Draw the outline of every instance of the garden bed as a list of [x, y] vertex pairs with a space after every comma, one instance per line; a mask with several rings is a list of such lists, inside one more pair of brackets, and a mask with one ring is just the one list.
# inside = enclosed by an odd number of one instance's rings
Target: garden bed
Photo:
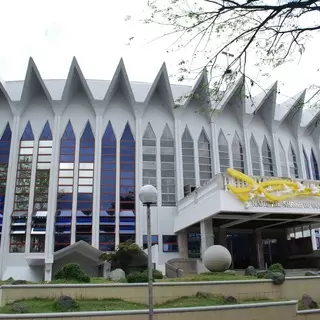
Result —
[[[272, 300], [264, 299], [251, 299], [238, 301], [237, 303], [225, 301], [223, 297], [198, 297], [193, 296], [189, 297], [183, 297], [161, 304], [155, 305], [155, 308], [172, 308], [209, 306], [228, 305], [251, 303], [273, 302]], [[103, 300], [75, 300], [79, 308], [76, 310], [69, 310], [72, 311], [106, 311], [129, 310], [138, 310], [147, 309], [147, 305], [138, 303], [129, 302], [119, 299], [107, 299]], [[54, 305], [55, 300], [45, 299], [31, 299], [27, 300], [23, 300], [15, 302], [24, 305], [27, 313], [47, 313], [56, 312]], [[13, 303], [0, 308], [0, 313], [11, 314], [15, 313], [12, 309]]]

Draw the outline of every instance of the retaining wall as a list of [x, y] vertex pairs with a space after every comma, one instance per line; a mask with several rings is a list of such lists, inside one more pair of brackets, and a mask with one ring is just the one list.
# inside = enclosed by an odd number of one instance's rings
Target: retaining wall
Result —
[[[223, 281], [185, 282], [159, 282], [154, 284], [154, 302], [157, 304], [184, 296], [190, 296], [194, 295], [199, 291], [207, 292], [216, 295], [231, 295], [239, 299], [246, 299], [265, 298], [273, 300], [299, 300], [303, 294], [308, 294], [316, 301], [320, 302], [320, 277], [295, 277], [291, 278], [287, 278], [284, 284], [279, 286], [273, 285], [271, 280], [261, 280], [257, 279], [253, 280]], [[41, 284], [23, 285], [19, 286], [5, 285], [0, 288], [0, 307], [18, 300], [32, 298], [43, 298], [54, 299], [62, 295], [68, 295], [75, 299], [98, 299], [119, 298], [127, 301], [148, 304], [148, 291], [147, 284], [130, 284], [119, 284]]]
[[[250, 320], [268, 320], [272, 319], [291, 320], [312, 320], [319, 319], [320, 315], [320, 311], [316, 313], [305, 313], [300, 315], [296, 311], [296, 307], [297, 301], [288, 301], [284, 302], [263, 303], [228, 306], [219, 306], [188, 308], [164, 309], [155, 310], [154, 320], [190, 320], [199, 319]], [[33, 314], [11, 315], [0, 315], [0, 319], [13, 320], [37, 320], [41, 319], [52, 320], [83, 320], [87, 319], [94, 320], [148, 320], [148, 310], [135, 310], [131, 311], [88, 312], [45, 314]], [[316, 317], [312, 318], [314, 314]]]

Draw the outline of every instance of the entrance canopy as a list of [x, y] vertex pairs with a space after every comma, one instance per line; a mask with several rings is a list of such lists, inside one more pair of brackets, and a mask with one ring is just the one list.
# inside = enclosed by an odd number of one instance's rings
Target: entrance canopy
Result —
[[294, 180], [289, 178], [283, 179], [272, 177], [262, 177], [252, 178], [247, 176], [232, 169], [233, 176], [226, 174], [219, 174], [209, 181], [203, 186], [198, 188], [177, 203], [177, 212], [174, 223], [174, 232], [179, 232], [201, 221], [212, 218], [216, 227], [230, 228], [231, 227], [244, 229], [283, 228], [292, 228], [300, 225], [320, 225], [320, 186], [313, 181], [305, 180]]

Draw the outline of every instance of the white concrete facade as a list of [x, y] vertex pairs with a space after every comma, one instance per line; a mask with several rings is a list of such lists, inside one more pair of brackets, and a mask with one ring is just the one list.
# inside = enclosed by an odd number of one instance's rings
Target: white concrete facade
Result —
[[[75, 135], [74, 166], [72, 201], [71, 244], [76, 243], [77, 204], [80, 139], [89, 120], [95, 141], [94, 148], [92, 222], [91, 245], [99, 249], [99, 213], [100, 209], [102, 137], [110, 121], [116, 140], [115, 201], [114, 205], [115, 223], [115, 246], [119, 244], [121, 179], [120, 172], [121, 154], [120, 141], [126, 126], [130, 127], [135, 143], [135, 242], [142, 246], [146, 228], [146, 213], [138, 198], [138, 192], [143, 184], [143, 177], [155, 181], [159, 194], [157, 206], [152, 207], [152, 235], [157, 236], [155, 259], [158, 268], [162, 269], [167, 260], [179, 257], [179, 252], [168, 252], [164, 250], [163, 236], [170, 236], [201, 220], [201, 233], [204, 232], [205, 246], [213, 243], [212, 226], [204, 224], [203, 220], [208, 218], [204, 210], [209, 207], [212, 213], [233, 207], [234, 211], [240, 210], [237, 200], [226, 194], [222, 185], [219, 192], [213, 195], [208, 192], [197, 199], [197, 191], [183, 201], [185, 181], [191, 181], [191, 187], [199, 187], [205, 180], [211, 180], [204, 188], [215, 189], [220, 182], [219, 174], [225, 160], [227, 167], [237, 167], [242, 161], [246, 173], [253, 174], [253, 162], [258, 163], [261, 176], [266, 176], [269, 169], [261, 156], [264, 140], [269, 145], [274, 176], [281, 176], [281, 171], [285, 165], [288, 172], [293, 172], [297, 168], [297, 179], [319, 180], [313, 161], [319, 159], [319, 129], [317, 122], [320, 114], [314, 114], [297, 106], [304, 100], [304, 92], [280, 106], [276, 102], [276, 84], [267, 92], [255, 99], [254, 104], [246, 99], [241, 84], [241, 79], [218, 106], [211, 104], [206, 99], [186, 98], [190, 93], [202, 93], [207, 81], [204, 73], [194, 87], [170, 85], [165, 65], [160, 70], [153, 84], [129, 82], [123, 61], [119, 63], [112, 81], [94, 80], [85, 80], [77, 61], [73, 60], [66, 80], [43, 80], [34, 62], [30, 59], [25, 80], [0, 83], [0, 133], [9, 124], [12, 132], [6, 184], [5, 202], [2, 221], [0, 274], [2, 280], [11, 277], [37, 281], [51, 278], [54, 259], [55, 223], [57, 207], [60, 147], [61, 139], [70, 120]], [[29, 205], [27, 215], [25, 252], [10, 252], [11, 218], [14, 211], [14, 204], [20, 140], [29, 121], [34, 137], [32, 164], [30, 175]], [[39, 138], [47, 121], [52, 133], [52, 148], [46, 219], [45, 252], [30, 252], [31, 226], [34, 204]], [[192, 196], [192, 210], [200, 214], [196, 217], [178, 216], [175, 201], [180, 201], [179, 208], [190, 201]], [[148, 138], [151, 158], [144, 157], [143, 137], [148, 126], [152, 128], [153, 136]], [[170, 168], [174, 170], [173, 183], [169, 183], [165, 192], [163, 185], [166, 177], [170, 178]], [[226, 141], [225, 158], [219, 142], [219, 135], [223, 135]], [[279, 158], [279, 139], [285, 152], [285, 164]], [[160, 141], [166, 127], [170, 133], [164, 144]], [[257, 148], [259, 157], [253, 158], [252, 139]], [[174, 161], [161, 159], [166, 153], [174, 155]], [[175, 100], [182, 96], [181, 107], [175, 109]], [[236, 150], [240, 144], [242, 160], [238, 161]], [[171, 204], [163, 206], [162, 199], [171, 199]], [[188, 139], [181, 141], [187, 129]], [[295, 155], [293, 165], [292, 158], [291, 147]], [[307, 167], [304, 158], [304, 152], [307, 156]]]

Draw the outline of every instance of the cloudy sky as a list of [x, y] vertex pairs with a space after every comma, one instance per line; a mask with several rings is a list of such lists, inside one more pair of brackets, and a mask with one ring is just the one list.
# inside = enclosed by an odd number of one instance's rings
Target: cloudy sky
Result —
[[[142, 24], [139, 20], [146, 16], [146, 0], [77, 0], [0, 0], [0, 28], [1, 32], [0, 53], [0, 77], [6, 81], [24, 78], [27, 64], [29, 57], [33, 57], [43, 78], [65, 78], [73, 56], [76, 56], [86, 78], [111, 79], [119, 60], [123, 56], [130, 80], [135, 81], [153, 81], [161, 65], [165, 60], [170, 75], [175, 74], [178, 62], [186, 57], [190, 52], [181, 50], [173, 53], [166, 53], [174, 38], [162, 38], [156, 41], [152, 41], [164, 32], [158, 26]], [[306, 52], [301, 60], [287, 65], [276, 71], [268, 82], [279, 80], [281, 91], [281, 100], [300, 91], [305, 87], [315, 83], [320, 84], [318, 69], [320, 65], [318, 55], [320, 47], [319, 38], [315, 38], [309, 45]], [[132, 20], [126, 21], [128, 15], [132, 16]]]

